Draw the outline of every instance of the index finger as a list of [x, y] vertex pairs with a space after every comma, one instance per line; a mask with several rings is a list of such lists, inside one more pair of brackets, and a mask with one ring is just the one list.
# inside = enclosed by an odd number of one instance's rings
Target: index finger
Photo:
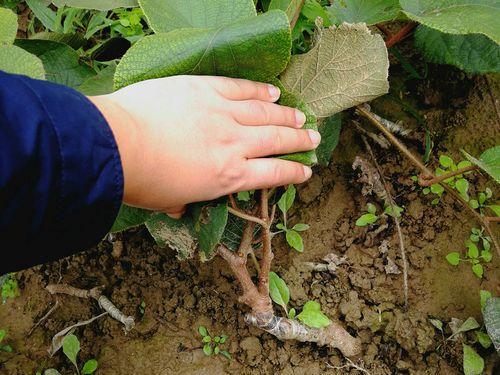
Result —
[[274, 102], [278, 100], [280, 96], [280, 89], [273, 85], [265, 83], [250, 81], [250, 80], [213, 76], [215, 77], [208, 77], [208, 83], [214, 88], [223, 96], [228, 99], [237, 101], [254, 99], [269, 102]]

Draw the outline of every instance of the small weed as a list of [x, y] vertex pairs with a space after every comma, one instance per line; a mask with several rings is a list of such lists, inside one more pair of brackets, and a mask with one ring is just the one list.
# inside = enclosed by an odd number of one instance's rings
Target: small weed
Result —
[[[471, 267], [473, 272], [478, 278], [482, 278], [484, 273], [483, 262], [489, 263], [492, 259], [492, 254], [490, 251], [490, 246], [491, 238], [483, 235], [483, 231], [476, 228], [472, 228], [470, 237], [465, 242], [465, 246], [467, 249], [466, 254], [466, 258], [462, 259], [459, 252], [450, 252], [445, 258], [451, 265], [456, 266], [461, 262], [468, 262], [472, 264]], [[482, 244], [482, 249], [480, 248]]]
[[138, 307], [138, 311], [141, 316], [144, 316], [145, 315], [146, 307], [146, 302], [143, 300], [142, 300]]
[[[64, 337], [63, 342], [63, 351], [66, 356], [74, 366], [78, 375], [90, 375], [94, 373], [98, 367], [98, 363], [96, 359], [91, 359], [85, 362], [80, 372], [79, 367], [77, 361], [77, 356], [80, 350], [80, 343], [77, 337], [73, 334], [69, 334]], [[44, 375], [60, 375], [59, 371], [55, 369], [48, 369], [44, 371]], [[39, 371], [36, 375], [41, 374]]]
[[288, 228], [287, 223], [287, 213], [293, 204], [295, 200], [296, 194], [296, 190], [294, 186], [290, 185], [285, 192], [281, 197], [278, 202], [278, 206], [281, 211], [283, 215], [283, 223], [277, 223], [276, 228], [280, 230], [272, 234], [274, 235], [285, 232], [286, 242], [294, 249], [299, 252], [304, 252], [304, 247], [303, 240], [300, 232], [308, 230], [310, 228], [309, 225], [300, 223], [299, 224], [295, 224], [292, 228]]
[[203, 351], [206, 356], [218, 355], [222, 355], [228, 359], [232, 359], [230, 354], [227, 350], [223, 350], [219, 347], [227, 342], [228, 336], [224, 335], [224, 334], [212, 337], [207, 328], [203, 326], [199, 326], [198, 329], [199, 334], [202, 336], [203, 347]]
[[284, 280], [279, 277], [276, 273], [270, 271], [269, 278], [269, 291], [272, 300], [283, 308], [285, 312], [290, 319], [297, 319], [306, 325], [313, 328], [320, 328], [328, 326], [331, 323], [328, 317], [321, 311], [321, 307], [319, 303], [315, 301], [307, 301], [302, 308], [302, 310], [297, 316], [295, 308], [288, 309], [288, 305], [290, 298], [290, 294], [289, 289]]
[[7, 334], [5, 330], [0, 330], [0, 351], [3, 351], [8, 353], [12, 353], [13, 351], [13, 349], [11, 345], [3, 343]]
[[[367, 212], [357, 219], [356, 226], [362, 227], [370, 225], [376, 223], [381, 216], [376, 214], [377, 209], [375, 205], [371, 203], [367, 203]], [[395, 205], [397, 206], [386, 206], [384, 209], [383, 215], [386, 215], [399, 218], [404, 210], [402, 207]]]
[[2, 299], [2, 304], [5, 304], [8, 298], [15, 298], [21, 295], [20, 293], [17, 280], [16, 280], [14, 272], [0, 277], [0, 283]]

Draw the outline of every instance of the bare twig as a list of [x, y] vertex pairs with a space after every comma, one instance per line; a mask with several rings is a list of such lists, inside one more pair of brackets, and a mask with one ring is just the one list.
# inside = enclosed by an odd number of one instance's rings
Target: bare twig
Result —
[[233, 209], [238, 209], [238, 207], [233, 195], [234, 194], [229, 194], [228, 196], [230, 204]]
[[262, 236], [263, 240], [262, 245], [262, 256], [260, 264], [261, 272], [259, 273], [259, 277], [258, 288], [260, 293], [265, 295], [269, 295], [269, 275], [271, 268], [271, 264], [273, 257], [271, 242], [269, 207], [269, 198], [268, 193], [270, 192], [266, 189], [261, 190], [261, 198], [260, 207], [262, 220], [267, 223], [262, 229]]
[[491, 87], [490, 81], [486, 75], [483, 75], [488, 91], [494, 107], [496, 115], [497, 122], [497, 126], [500, 126], [500, 112], [497, 100], [495, 96]]
[[295, 26], [300, 15], [302, 9], [305, 2], [305, 0], [301, 0], [301, 1], [290, 23], [290, 29], [293, 30]]
[[232, 214], [245, 220], [253, 222], [258, 224], [264, 227], [268, 224], [263, 220], [259, 218], [246, 213], [239, 210], [231, 207], [228, 207], [228, 212]]
[[418, 181], [419, 185], [427, 187], [436, 184], [440, 183], [449, 178], [458, 175], [479, 169], [479, 167], [475, 165], [462, 168], [443, 174], [439, 176], [430, 176], [421, 174]]
[[500, 217], [484, 217], [484, 219], [488, 222], [500, 223]]
[[27, 337], [30, 337], [36, 328], [42, 324], [45, 320], [47, 320], [50, 315], [56, 310], [59, 305], [59, 301], [57, 298], [54, 304], [47, 312], [30, 330], [27, 335]]
[[[356, 109], [356, 113], [364, 117], [369, 120], [371, 124], [378, 128], [397, 149], [406, 157], [411, 161], [413, 165], [426, 175], [435, 177], [431, 170], [428, 168], [415, 156], [387, 129], [373, 116], [371, 112], [362, 106], [358, 106]], [[487, 220], [476, 211], [452, 188], [446, 184], [440, 184], [453, 198], [461, 203], [476, 219], [485, 229], [490, 237], [498, 255], [500, 256], [500, 247], [496, 238]]]
[[364, 136], [362, 136], [365, 145], [370, 155], [379, 175], [383, 185], [385, 192], [386, 199], [385, 204], [391, 207], [392, 213], [392, 217], [394, 220], [398, 235], [399, 244], [402, 262], [403, 262], [403, 276], [404, 298], [404, 305], [405, 311], [408, 307], [408, 267], [405, 248], [404, 240], [401, 229], [396, 207], [397, 206], [391, 194], [389, 185], [383, 175], [380, 167], [370, 146], [368, 142]]
[[395, 34], [387, 39], [385, 43], [388, 49], [389, 48], [393, 46], [407, 37], [412, 30], [417, 26], [417, 22], [409, 22]]
[[82, 298], [92, 298], [98, 301], [100, 307], [112, 317], [123, 324], [126, 332], [130, 331], [134, 327], [135, 323], [133, 316], [127, 316], [120, 311], [106, 296], [102, 295], [102, 287], [96, 287], [89, 290], [79, 289], [66, 284], [50, 284], [46, 286], [47, 291], [52, 294], [65, 294]]
[[348, 358], [346, 358], [347, 364], [346, 364], [342, 366], [334, 366], [328, 363], [326, 363], [327, 367], [332, 369], [341, 370], [346, 369], [353, 368], [357, 370], [366, 374], [370, 375], [370, 372], [358, 365]]

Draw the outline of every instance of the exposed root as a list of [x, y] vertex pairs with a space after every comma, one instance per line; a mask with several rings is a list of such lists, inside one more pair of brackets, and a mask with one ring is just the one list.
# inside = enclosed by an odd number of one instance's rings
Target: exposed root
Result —
[[98, 301], [100, 307], [112, 317], [123, 324], [127, 333], [134, 328], [135, 324], [134, 318], [131, 316], [127, 316], [120, 311], [106, 296], [102, 295], [102, 287], [97, 287], [87, 290], [76, 288], [66, 284], [50, 284], [46, 286], [46, 290], [53, 294], [65, 294], [82, 298], [92, 298]]
[[361, 354], [361, 344], [359, 340], [351, 336], [339, 323], [333, 322], [327, 327], [319, 329], [308, 327], [295, 320], [275, 316], [273, 313], [268, 314], [247, 314], [245, 318], [246, 322], [273, 335], [281, 340], [296, 340], [302, 342], [314, 342], [322, 346], [328, 346], [339, 349], [345, 357], [355, 357]]
[[341, 366], [333, 366], [328, 363], [326, 363], [327, 367], [332, 369], [339, 370], [345, 370], [351, 368], [353, 368], [363, 373], [370, 375], [370, 372], [366, 370], [366, 369], [359, 365], [358, 365], [348, 358], [346, 358], [347, 363], [345, 365]]
[[59, 301], [57, 298], [54, 304], [42, 318], [31, 328], [27, 335], [27, 337], [30, 337], [36, 328], [39, 326], [56, 310], [59, 305]]

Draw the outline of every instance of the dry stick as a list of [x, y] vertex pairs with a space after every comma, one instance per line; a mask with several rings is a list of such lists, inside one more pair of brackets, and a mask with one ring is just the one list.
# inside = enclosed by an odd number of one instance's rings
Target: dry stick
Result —
[[39, 326], [56, 310], [59, 305], [59, 301], [57, 298], [54, 304], [42, 318], [31, 328], [27, 335], [27, 337], [30, 337], [36, 328]]
[[459, 169], [443, 174], [439, 176], [433, 176], [423, 175], [419, 176], [419, 180], [418, 181], [419, 185], [427, 187], [436, 184], [438, 184], [447, 179], [454, 176], [479, 169], [479, 167], [475, 165], [470, 166]]
[[494, 107], [497, 119], [497, 126], [500, 126], [500, 112], [498, 104], [492, 89], [491, 86], [490, 82], [486, 75], [483, 76], [486, 83], [487, 88]]
[[295, 26], [300, 15], [300, 14], [305, 2], [305, 0], [301, 0], [301, 1], [290, 23], [290, 29], [293, 30]]
[[[415, 156], [389, 131], [372, 115], [372, 113], [362, 106], [356, 106], [356, 113], [366, 118], [384, 134], [392, 144], [420, 170], [424, 175], [435, 176], [429, 168], [428, 168]], [[446, 184], [440, 184], [444, 189], [471, 212], [478, 222], [484, 227], [491, 238], [498, 255], [500, 256], [500, 247], [492, 230], [487, 220], [473, 209], [469, 205], [456, 191]]]
[[394, 35], [388, 38], [385, 43], [388, 49], [389, 48], [393, 46], [408, 36], [411, 30], [417, 26], [417, 22], [409, 22]]
[[404, 307], [406, 311], [408, 307], [408, 267], [404, 242], [399, 220], [396, 213], [396, 208], [397, 206], [392, 196], [387, 182], [376, 159], [374, 154], [366, 138], [367, 137], [362, 136], [365, 145], [381, 178], [387, 199], [387, 202], [392, 209], [393, 217], [397, 230], [400, 250], [403, 263], [403, 275], [404, 297]]
[[50, 284], [45, 287], [47, 291], [52, 294], [65, 294], [82, 298], [92, 298], [98, 301], [100, 307], [112, 317], [124, 325], [126, 332], [130, 331], [134, 327], [135, 323], [133, 316], [127, 316], [120, 311], [107, 297], [103, 295], [100, 287], [96, 287], [89, 290], [78, 289], [67, 284]]

